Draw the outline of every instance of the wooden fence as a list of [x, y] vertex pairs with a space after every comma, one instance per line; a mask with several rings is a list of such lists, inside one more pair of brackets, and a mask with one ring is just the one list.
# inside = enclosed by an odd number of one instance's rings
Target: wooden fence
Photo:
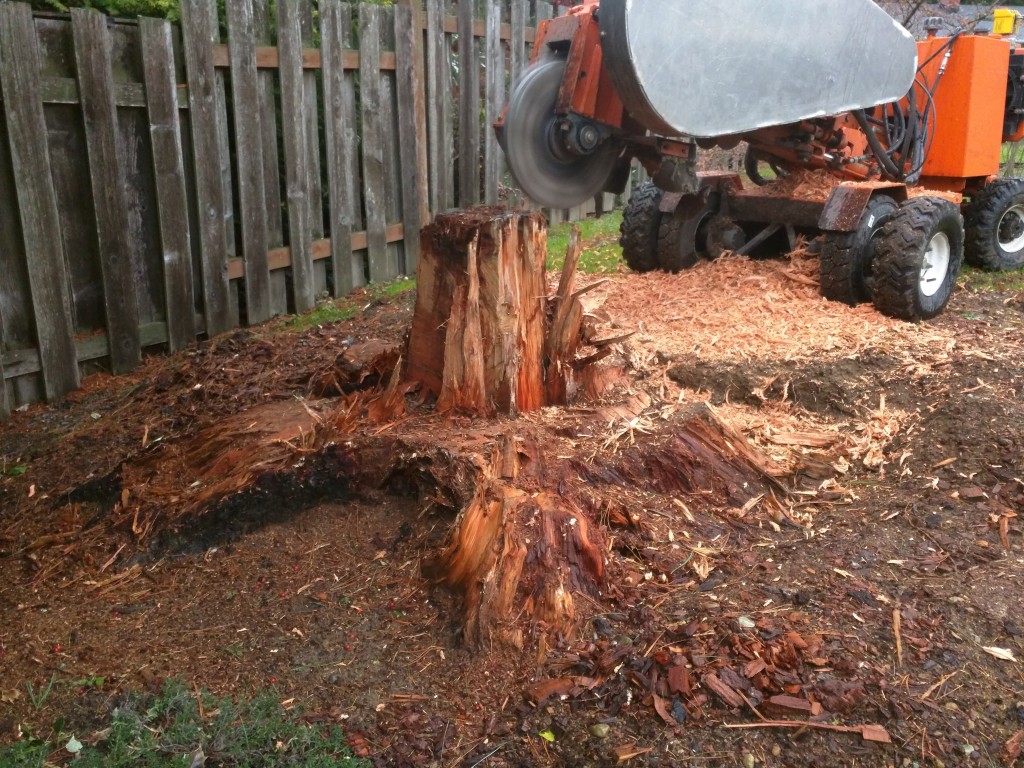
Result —
[[[34, 15], [24, 3], [0, 2], [0, 341], [0, 418], [24, 403], [62, 397], [90, 370], [131, 371], [146, 348], [180, 349], [198, 338], [286, 313], [307, 311], [321, 295], [343, 296], [356, 286], [415, 273], [419, 230], [434, 211], [509, 198], [503, 159], [490, 125], [505, 101], [507, 88], [526, 63], [537, 19], [553, 15], [548, 0], [404, 0], [392, 7], [346, 4], [333, 0], [277, 0], [273, 19], [269, 0], [232, 0], [221, 19], [212, 0], [183, 0], [180, 27], [160, 20], [114, 21], [86, 9], [67, 16]], [[585, 210], [551, 212], [552, 220], [587, 214]]]

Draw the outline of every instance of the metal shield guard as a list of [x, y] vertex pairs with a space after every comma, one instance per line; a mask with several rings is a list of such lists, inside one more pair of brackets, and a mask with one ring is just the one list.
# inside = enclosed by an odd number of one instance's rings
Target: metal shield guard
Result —
[[699, 137], [724, 136], [895, 101], [908, 94], [917, 68], [917, 49], [914, 37], [871, 0], [601, 0], [599, 16], [605, 65], [627, 110], [653, 133]]

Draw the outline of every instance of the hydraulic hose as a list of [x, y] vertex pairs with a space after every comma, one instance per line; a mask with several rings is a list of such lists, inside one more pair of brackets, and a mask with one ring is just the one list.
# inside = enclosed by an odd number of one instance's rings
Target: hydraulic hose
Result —
[[882, 146], [863, 109], [853, 111], [855, 118], [866, 136], [868, 144], [883, 170], [890, 178], [897, 181], [902, 180], [903, 175], [887, 153], [886, 149]]

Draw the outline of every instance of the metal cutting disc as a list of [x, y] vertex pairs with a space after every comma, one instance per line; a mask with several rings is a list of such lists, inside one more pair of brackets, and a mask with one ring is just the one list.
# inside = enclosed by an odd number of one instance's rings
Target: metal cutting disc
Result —
[[582, 203], [602, 190], [616, 164], [618, 154], [615, 142], [606, 140], [589, 154], [574, 154], [565, 147], [560, 135], [561, 120], [554, 110], [566, 64], [563, 58], [541, 60], [527, 69], [513, 90], [505, 117], [503, 145], [510, 170], [519, 187], [534, 201], [543, 206], [555, 208], [570, 208]]

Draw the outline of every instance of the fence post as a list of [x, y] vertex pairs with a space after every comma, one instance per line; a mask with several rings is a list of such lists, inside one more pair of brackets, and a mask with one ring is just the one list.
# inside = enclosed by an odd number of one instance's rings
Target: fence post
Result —
[[30, 5], [4, 1], [0, 6], [0, 69], [13, 170], [16, 181], [19, 211], [28, 265], [28, 271], [45, 394], [48, 399], [55, 399], [78, 388], [80, 381], [74, 337], [73, 316], [55, 191], [52, 184], [46, 126], [41, 95], [40, 62], [37, 38]]

